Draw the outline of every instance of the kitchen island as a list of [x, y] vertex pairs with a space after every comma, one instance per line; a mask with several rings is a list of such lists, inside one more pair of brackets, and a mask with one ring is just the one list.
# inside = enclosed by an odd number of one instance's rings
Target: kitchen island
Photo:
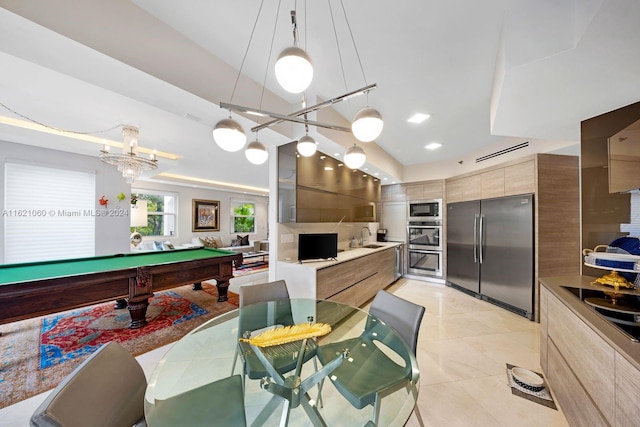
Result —
[[[597, 278], [586, 275], [540, 278], [540, 362], [549, 383], [570, 425], [613, 425], [617, 426], [638, 425], [640, 408], [640, 342], [634, 342], [631, 338], [579, 297], [581, 293], [604, 291], [611, 292], [614, 288], [591, 284]], [[632, 294], [632, 298], [637, 298], [638, 291], [625, 291]]]
[[289, 292], [292, 298], [326, 299], [359, 307], [375, 296], [378, 291], [387, 287], [395, 280], [395, 247], [401, 243], [389, 242], [377, 242], [369, 247], [350, 248], [338, 253], [336, 260], [323, 260], [298, 262], [279, 261], [277, 266], [278, 278], [286, 280], [289, 286]]

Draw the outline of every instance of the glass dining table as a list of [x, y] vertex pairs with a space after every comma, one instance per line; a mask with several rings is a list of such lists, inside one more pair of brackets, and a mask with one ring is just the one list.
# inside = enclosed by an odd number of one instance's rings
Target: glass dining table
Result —
[[[197, 409], [179, 397], [187, 395], [190, 391], [250, 370], [246, 365], [252, 352], [267, 374], [258, 379], [243, 378], [244, 389], [237, 394], [242, 397], [247, 425], [284, 426], [365, 426], [374, 416], [374, 405], [367, 405], [361, 409], [354, 407], [334, 384], [336, 369], [342, 364], [352, 364], [354, 374], [365, 378], [380, 375], [378, 366], [359, 359], [357, 349], [344, 348], [322, 364], [313, 356], [323, 348], [341, 348], [342, 342], [365, 346], [358, 338], [368, 335], [374, 345], [393, 363], [406, 373], [401, 386], [384, 395], [379, 406], [379, 426], [403, 426], [413, 411], [419, 388], [419, 372], [417, 362], [412, 352], [396, 332], [365, 311], [351, 306], [325, 300], [291, 299], [250, 305], [224, 314], [208, 321], [187, 334], [173, 345], [162, 358], [152, 373], [145, 394], [145, 418], [150, 427], [174, 426], [178, 418], [183, 417], [184, 425], [190, 425], [190, 414]], [[265, 348], [240, 340], [280, 326], [321, 324], [330, 324], [331, 330], [319, 336]], [[208, 409], [219, 408], [220, 414], [232, 405], [230, 394], [213, 393], [205, 398]], [[283, 353], [293, 361], [293, 369], [288, 372], [277, 371], [276, 358], [283, 358]], [[173, 399], [172, 417], [165, 417], [159, 407]], [[396, 342], [395, 346], [387, 346], [388, 342]]]

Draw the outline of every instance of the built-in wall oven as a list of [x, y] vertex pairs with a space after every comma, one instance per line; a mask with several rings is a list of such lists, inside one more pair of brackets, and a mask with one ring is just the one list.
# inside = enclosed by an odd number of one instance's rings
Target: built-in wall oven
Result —
[[435, 251], [412, 249], [408, 249], [407, 254], [407, 274], [419, 276], [430, 276], [441, 277], [443, 276], [442, 265], [442, 251]]
[[440, 220], [420, 221], [412, 221], [407, 222], [407, 240], [406, 273], [409, 275], [419, 276], [442, 277], [443, 273], [442, 232], [442, 224]]
[[442, 227], [440, 221], [410, 221], [407, 225], [407, 240], [409, 249], [434, 250], [442, 250], [441, 236], [442, 234]]

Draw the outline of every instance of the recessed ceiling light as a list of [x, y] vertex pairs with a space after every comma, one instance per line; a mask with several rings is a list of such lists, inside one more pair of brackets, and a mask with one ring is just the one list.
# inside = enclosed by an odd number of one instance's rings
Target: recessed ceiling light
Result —
[[366, 167], [362, 170], [367, 171], [368, 171], [368, 168]]
[[330, 171], [334, 169], [330, 166], [325, 166], [324, 169], [326, 171]]
[[389, 178], [385, 177], [384, 176], [383, 180], [387, 180]]
[[324, 159], [327, 157], [323, 155], [319, 157], [321, 158], [320, 159], [324, 160]]
[[364, 177], [367, 177], [367, 175], [365, 174], [361, 175]]
[[432, 143], [426, 145], [425, 148], [426, 149], [430, 150], [434, 150], [438, 148], [442, 147], [442, 144], [436, 142], [432, 142]]
[[408, 122], [417, 124], [421, 123], [430, 117], [430, 114], [416, 113], [407, 120]]
[[338, 167], [342, 167], [343, 165], [343, 163], [339, 163], [338, 166]]
[[396, 182], [394, 181], [392, 181], [391, 184], [396, 184]]
[[337, 153], [337, 152], [333, 154], [334, 156], [339, 157], [340, 155], [340, 153]]
[[376, 176], [377, 176], [380, 174], [377, 172], [373, 174]]

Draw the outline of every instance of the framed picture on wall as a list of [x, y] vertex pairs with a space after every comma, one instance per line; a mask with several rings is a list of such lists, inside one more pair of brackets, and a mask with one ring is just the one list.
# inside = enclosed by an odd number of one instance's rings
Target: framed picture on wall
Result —
[[220, 201], [193, 199], [192, 216], [192, 231], [196, 232], [203, 231], [220, 231], [219, 210]]

